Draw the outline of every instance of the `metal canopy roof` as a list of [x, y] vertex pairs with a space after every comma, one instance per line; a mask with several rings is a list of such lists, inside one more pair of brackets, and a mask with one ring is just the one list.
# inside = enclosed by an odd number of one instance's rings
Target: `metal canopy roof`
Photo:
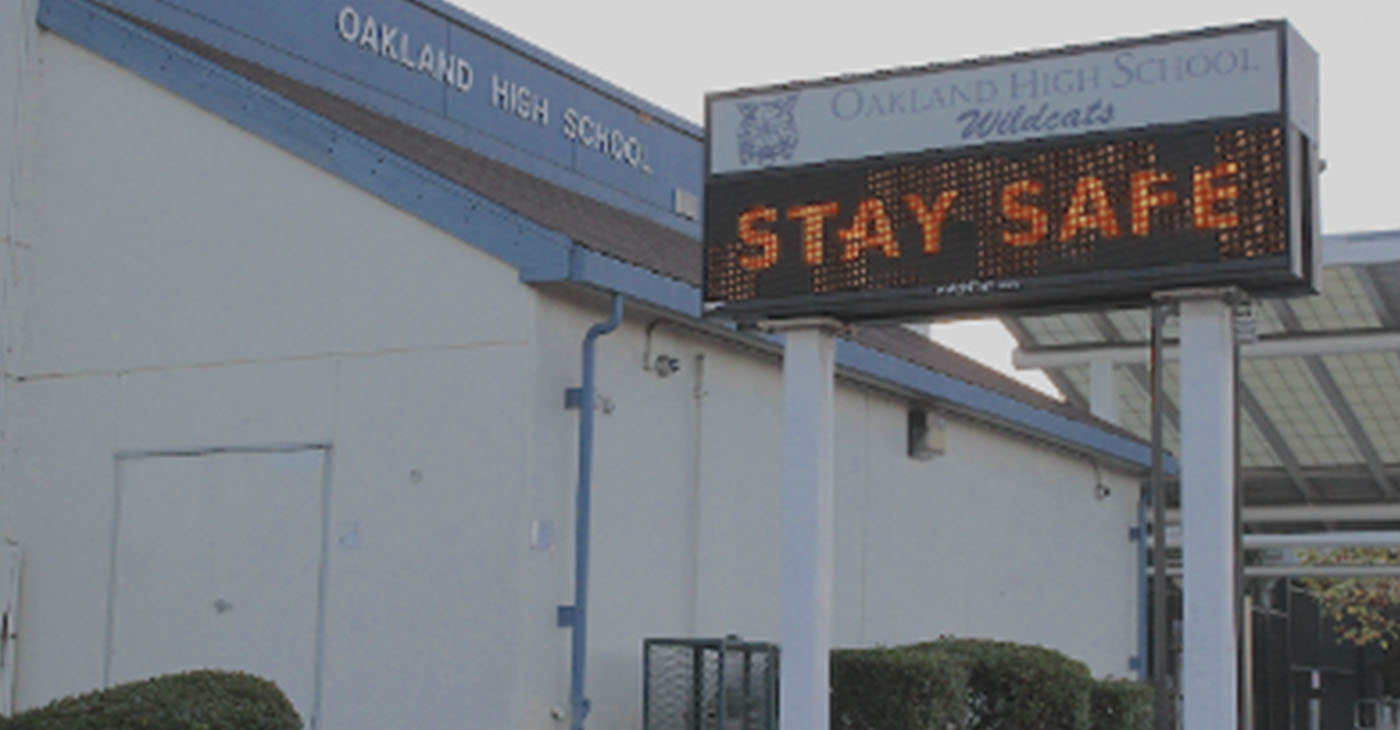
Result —
[[[1253, 303], [1258, 340], [1241, 346], [1239, 398], [1241, 481], [1246, 505], [1313, 505], [1400, 502], [1400, 230], [1324, 237], [1324, 294], [1314, 297], [1260, 300]], [[1017, 317], [1003, 318], [1020, 345], [1013, 358], [1018, 367], [1041, 367], [1071, 403], [1088, 408], [1147, 439], [1149, 433], [1148, 312], [1144, 309]], [[1174, 454], [1178, 450], [1179, 398], [1175, 317], [1167, 319], [1164, 381], [1165, 447]], [[1300, 521], [1324, 520], [1328, 509], [1302, 509]]]

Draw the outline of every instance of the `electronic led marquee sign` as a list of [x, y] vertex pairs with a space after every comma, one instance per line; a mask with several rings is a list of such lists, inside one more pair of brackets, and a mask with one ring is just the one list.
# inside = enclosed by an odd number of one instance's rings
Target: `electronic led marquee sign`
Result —
[[1235, 286], [1258, 296], [1314, 292], [1319, 262], [1316, 204], [1318, 101], [1316, 54], [1286, 21], [1272, 21], [988, 60], [707, 95], [704, 296], [707, 313], [742, 320], [825, 315], [845, 320], [914, 318], [1142, 304], [1156, 291], [1186, 287]]

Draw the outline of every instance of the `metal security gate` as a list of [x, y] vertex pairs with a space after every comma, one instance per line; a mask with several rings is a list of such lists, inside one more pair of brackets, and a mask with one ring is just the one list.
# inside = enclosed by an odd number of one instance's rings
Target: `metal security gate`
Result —
[[779, 652], [775, 643], [745, 642], [735, 635], [721, 639], [648, 639], [644, 641], [644, 730], [773, 730], [777, 728]]
[[1379, 670], [1379, 652], [1338, 642], [1333, 625], [1307, 593], [1290, 580], [1278, 579], [1260, 591], [1250, 616], [1252, 621], [1254, 730], [1308, 730], [1317, 721], [1323, 729], [1383, 728], [1384, 712], [1377, 712], [1375, 699], [1383, 692]]

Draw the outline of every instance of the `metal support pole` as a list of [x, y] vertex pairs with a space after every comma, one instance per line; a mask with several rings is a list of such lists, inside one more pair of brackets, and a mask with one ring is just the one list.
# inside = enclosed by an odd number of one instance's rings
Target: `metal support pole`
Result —
[[835, 329], [832, 323], [806, 321], [783, 326], [786, 337], [783, 371], [781, 594], [780, 730], [829, 730], [829, 661], [832, 632], [834, 509], [834, 411]]
[[[1238, 725], [1241, 730], [1253, 730], [1253, 698], [1252, 623], [1251, 603], [1245, 593], [1246, 584], [1243, 545], [1244, 532], [1242, 518], [1244, 498], [1240, 475], [1241, 431], [1237, 412], [1233, 409], [1230, 423], [1232, 484], [1235, 511], [1232, 516], [1234, 569], [1233, 584], [1237, 645], [1240, 652], [1237, 656], [1238, 678]], [[1253, 328], [1252, 309], [1247, 316], [1238, 307], [1232, 307], [1231, 324], [1231, 349], [1230, 356], [1232, 380], [1231, 388], [1232, 402], [1238, 403], [1241, 386], [1239, 366], [1240, 359], [1241, 329], [1246, 326]]]
[[1166, 314], [1166, 305], [1156, 304], [1151, 308], [1151, 422], [1152, 460], [1150, 489], [1153, 511], [1153, 546], [1152, 550], [1153, 572], [1153, 607], [1152, 634], [1153, 650], [1152, 673], [1154, 688], [1154, 730], [1169, 730], [1172, 726], [1172, 700], [1169, 681], [1170, 636], [1168, 630], [1168, 589], [1166, 567], [1166, 493], [1162, 451], [1163, 411], [1162, 406], [1163, 390], [1162, 355], [1163, 331]]
[[1232, 308], [1222, 295], [1180, 301], [1181, 362], [1182, 508], [1184, 593], [1183, 716], [1185, 730], [1217, 730], [1236, 726], [1238, 719], [1238, 670], [1235, 577], [1235, 484], [1233, 423], [1235, 414]]

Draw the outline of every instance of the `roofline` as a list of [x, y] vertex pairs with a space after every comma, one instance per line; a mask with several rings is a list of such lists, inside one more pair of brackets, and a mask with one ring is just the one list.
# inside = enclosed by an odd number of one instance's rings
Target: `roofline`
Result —
[[[514, 266], [524, 284], [563, 282], [619, 293], [685, 318], [700, 321], [700, 289], [583, 247], [558, 231], [551, 230], [447, 179], [87, 0], [40, 0], [38, 24], [312, 164], [420, 218]], [[850, 376], [891, 385], [892, 389], [936, 401], [1051, 443], [1139, 469], [1150, 467], [1151, 448], [1141, 441], [1063, 416], [861, 345], [843, 341], [837, 346], [837, 364]]]
[[[163, 0], [40, 0], [40, 17], [56, 13], [59, 6], [104, 13], [118, 20], [125, 20], [123, 14], [200, 41], [229, 54], [317, 88], [414, 127], [456, 145], [688, 236], [699, 237], [700, 222], [665, 213], [624, 189], [574, 169], [566, 168], [533, 154], [480, 128], [469, 127], [410, 103], [379, 86], [355, 81], [329, 68], [192, 13]], [[548, 71], [559, 73], [578, 87], [646, 115], [693, 141], [697, 147], [703, 145], [703, 130], [681, 118], [441, 0], [399, 0], [478, 34], [508, 52], [519, 55]]]
[[1367, 265], [1400, 261], [1400, 229], [1386, 231], [1360, 232], [1327, 235], [1323, 235], [1323, 265], [1327, 267], [1347, 265]]

